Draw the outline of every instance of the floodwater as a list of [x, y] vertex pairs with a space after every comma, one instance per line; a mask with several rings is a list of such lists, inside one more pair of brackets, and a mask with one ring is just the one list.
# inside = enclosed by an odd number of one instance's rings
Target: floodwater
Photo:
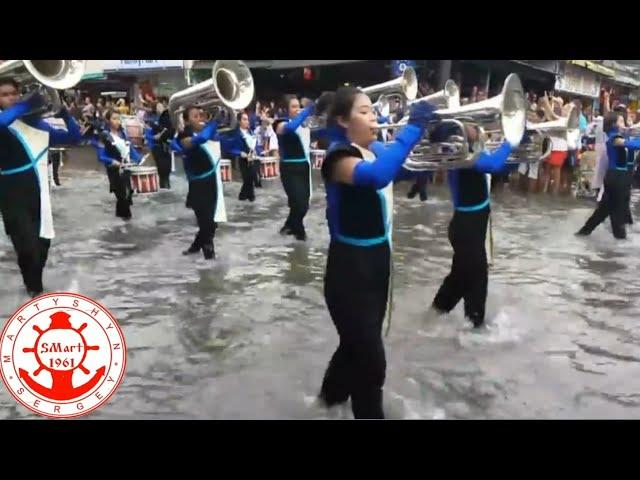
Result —
[[[195, 216], [184, 206], [187, 184], [180, 174], [172, 176], [173, 190], [134, 197], [133, 221], [126, 223], [114, 217], [115, 198], [109, 194], [103, 171], [65, 166], [61, 171], [62, 187], [52, 191], [56, 234], [45, 275], [45, 287], [50, 291], [74, 291], [95, 299], [111, 310], [123, 329], [129, 351], [125, 380], [110, 401], [88, 418], [109, 419], [294, 419], [351, 418], [350, 408], [321, 409], [312, 404], [327, 363], [337, 344], [337, 335], [324, 304], [322, 289], [328, 242], [323, 188], [316, 170], [311, 209], [305, 221], [309, 240], [304, 244], [277, 234], [287, 214], [286, 200], [279, 180], [265, 180], [255, 203], [238, 202], [239, 181], [224, 186], [229, 222], [217, 229], [215, 262], [181, 255], [196, 231]], [[445, 232], [452, 212], [446, 187], [432, 186], [426, 203], [405, 198], [409, 184], [396, 185], [394, 244], [394, 305], [390, 331], [385, 339], [388, 365], [384, 407], [389, 419], [539, 418], [640, 418], [640, 225], [633, 225], [626, 241], [613, 241], [608, 222], [586, 238], [573, 236], [594, 208], [589, 201], [502, 192], [493, 196], [495, 260], [490, 272], [486, 330], [473, 331], [463, 317], [461, 303], [451, 314], [432, 320], [425, 313], [450, 266], [452, 251]], [[2, 231], [0, 238], [0, 318], [6, 319], [27, 299], [9, 241]], [[0, 388], [0, 418], [36, 418]], [[632, 210], [637, 218], [640, 213], [638, 192], [634, 192]]]

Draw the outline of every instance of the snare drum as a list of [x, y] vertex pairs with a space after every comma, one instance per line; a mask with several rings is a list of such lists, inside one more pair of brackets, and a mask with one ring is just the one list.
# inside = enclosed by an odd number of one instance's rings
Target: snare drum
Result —
[[258, 157], [260, 164], [260, 170], [261, 178], [268, 179], [279, 178], [279, 173], [278, 162], [276, 157]]
[[221, 178], [222, 182], [227, 183], [232, 182], [232, 177], [231, 160], [225, 159], [221, 159], [220, 162], [220, 168]]
[[326, 151], [324, 150], [316, 149], [312, 149], [311, 151], [310, 149], [312, 169], [320, 169], [322, 168], [322, 164], [325, 156]]
[[133, 190], [137, 193], [153, 193], [158, 192], [158, 176], [156, 167], [130, 166], [131, 167], [125, 167], [130, 174], [132, 191]]

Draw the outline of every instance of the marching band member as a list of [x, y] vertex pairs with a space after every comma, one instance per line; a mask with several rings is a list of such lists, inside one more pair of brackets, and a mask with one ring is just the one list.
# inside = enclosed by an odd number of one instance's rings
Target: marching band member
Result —
[[109, 182], [110, 192], [116, 196], [116, 203], [115, 216], [127, 221], [131, 219], [132, 191], [130, 180], [130, 174], [123, 167], [130, 163], [140, 163], [141, 155], [129, 141], [121, 125], [120, 114], [115, 111], [111, 110], [105, 113], [108, 130], [101, 132], [95, 145], [98, 155], [98, 160], [105, 166]]
[[325, 374], [319, 399], [326, 407], [345, 402], [351, 397], [354, 418], [383, 418], [382, 391], [385, 377], [386, 363], [381, 330], [387, 306], [391, 259], [392, 183], [409, 153], [421, 138], [428, 121], [434, 117], [434, 106], [421, 102], [412, 108], [408, 125], [397, 133], [395, 141], [387, 146], [376, 142], [377, 130], [376, 117], [369, 97], [354, 87], [343, 87], [338, 90], [329, 109], [328, 124], [337, 130], [322, 166], [322, 171], [327, 193], [327, 215], [331, 240], [329, 248], [324, 287], [325, 299], [331, 316], [340, 337], [340, 343], [330, 362]]
[[173, 136], [174, 132], [168, 111], [161, 102], [157, 102], [156, 107], [158, 117], [157, 121], [152, 122], [149, 127], [145, 128], [145, 136], [147, 144], [151, 151], [157, 167], [159, 179], [159, 187], [163, 189], [170, 189], [171, 159], [170, 149], [168, 143]]
[[199, 229], [192, 244], [182, 255], [194, 254], [202, 250], [205, 259], [215, 259], [215, 253], [213, 241], [218, 222], [226, 222], [226, 215], [220, 170], [220, 147], [217, 135], [217, 125], [215, 121], [204, 122], [204, 112], [199, 107], [191, 106], [182, 113], [185, 127], [172, 144], [173, 148], [183, 153], [184, 168], [189, 182], [189, 189], [186, 202], [186, 206], [194, 211]]
[[[490, 194], [486, 174], [503, 172], [507, 160], [512, 151], [512, 147], [506, 140], [501, 146], [492, 152], [482, 151], [473, 167], [449, 170], [447, 177], [454, 207], [454, 214], [449, 226], [449, 239], [454, 251], [450, 274], [444, 280], [432, 303], [432, 309], [439, 314], [449, 312], [464, 298], [465, 316], [473, 323], [474, 327], [479, 327], [484, 323], [488, 278], [487, 252], [485, 246], [490, 210]], [[465, 126], [472, 151], [478, 151], [478, 130], [472, 126]], [[433, 139], [445, 133], [445, 128], [434, 134]]]
[[315, 107], [313, 103], [306, 104], [304, 109], [300, 112], [300, 104], [296, 96], [285, 96], [285, 106], [288, 110], [288, 117], [276, 119], [274, 123], [274, 129], [277, 135], [280, 152], [280, 170], [281, 180], [288, 199], [288, 203], [290, 210], [288, 217], [280, 231], [284, 235], [294, 235], [297, 240], [306, 241], [306, 236], [303, 220], [308, 210], [311, 196], [311, 169], [309, 152], [310, 144], [310, 133], [308, 128], [303, 126], [304, 121], [314, 112]]
[[582, 236], [587, 236], [601, 223], [610, 216], [612, 231], [615, 238], [620, 239], [626, 238], [626, 230], [625, 225], [630, 220], [628, 210], [629, 200], [628, 198], [631, 180], [627, 164], [629, 156], [633, 156], [634, 150], [640, 149], [640, 139], [625, 139], [621, 133], [625, 126], [624, 116], [618, 112], [611, 112], [606, 114], [603, 124], [604, 131], [606, 135], [606, 155], [608, 159], [608, 166], [603, 185], [604, 191], [594, 212], [584, 225], [576, 234]]
[[28, 114], [44, 106], [44, 99], [36, 92], [29, 94], [20, 101], [18, 96], [19, 84], [11, 78], [0, 79], [0, 208], [6, 232], [12, 242], [27, 292], [34, 297], [44, 292], [42, 278], [47, 259], [51, 240], [54, 236], [47, 167], [49, 145], [78, 144], [81, 137], [80, 128], [65, 108], [57, 115], [64, 119], [67, 130], [54, 128], [39, 117]]
[[254, 187], [258, 182], [258, 172], [255, 167], [260, 165], [251, 158], [254, 154], [258, 154], [256, 137], [251, 131], [249, 127], [249, 120], [248, 115], [244, 112], [237, 113], [238, 127], [229, 135], [224, 136], [223, 142], [224, 150], [227, 151], [238, 160], [243, 182], [239, 195], [239, 201], [249, 200], [251, 202], [255, 202], [255, 192]]

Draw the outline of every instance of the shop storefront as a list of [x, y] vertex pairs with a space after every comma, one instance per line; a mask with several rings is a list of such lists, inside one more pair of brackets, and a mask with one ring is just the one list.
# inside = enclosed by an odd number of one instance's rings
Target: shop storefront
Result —
[[141, 82], [146, 81], [150, 83], [154, 91], [157, 96], [169, 96], [177, 91], [186, 87], [186, 82], [184, 66], [184, 60], [103, 60], [103, 70], [110, 80], [119, 80], [128, 86], [130, 98], [137, 98], [139, 92], [138, 87]]
[[565, 101], [580, 99], [584, 107], [591, 106], [595, 112], [599, 107], [600, 103], [599, 100], [601, 88], [601, 82], [602, 74], [607, 72], [596, 73], [593, 69], [586, 66], [581, 66], [571, 61], [562, 64], [555, 83], [555, 91], [563, 97]]

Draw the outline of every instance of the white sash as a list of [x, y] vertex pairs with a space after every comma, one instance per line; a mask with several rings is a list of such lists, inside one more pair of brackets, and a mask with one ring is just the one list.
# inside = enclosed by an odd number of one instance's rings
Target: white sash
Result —
[[130, 155], [130, 143], [122, 138], [117, 134], [110, 132], [111, 136], [113, 145], [117, 148], [120, 153], [123, 162], [128, 162]]
[[256, 137], [249, 133], [240, 129], [240, 131], [247, 146], [251, 151], [255, 151], [256, 147], [257, 140]]
[[310, 157], [310, 129], [307, 127], [301, 126], [296, 129], [295, 132], [299, 137], [305, 153], [305, 156], [309, 165], [309, 203], [312, 198], [312, 191], [313, 187], [312, 182], [311, 166]]
[[46, 239], [53, 239], [55, 235], [53, 223], [49, 184], [48, 167], [48, 157], [47, 152], [49, 144], [49, 133], [30, 126], [20, 120], [15, 120], [9, 127], [10, 131], [18, 138], [28, 154], [32, 163], [38, 155], [41, 155], [35, 166], [35, 170], [39, 181], [40, 199], [40, 228], [39, 237]]
[[223, 185], [221, 177], [220, 164], [221, 154], [220, 143], [209, 140], [201, 146], [208, 155], [212, 165], [215, 169], [214, 175], [215, 175], [217, 187], [217, 195], [216, 208], [213, 221], [219, 223], [227, 222], [227, 217], [223, 191]]

